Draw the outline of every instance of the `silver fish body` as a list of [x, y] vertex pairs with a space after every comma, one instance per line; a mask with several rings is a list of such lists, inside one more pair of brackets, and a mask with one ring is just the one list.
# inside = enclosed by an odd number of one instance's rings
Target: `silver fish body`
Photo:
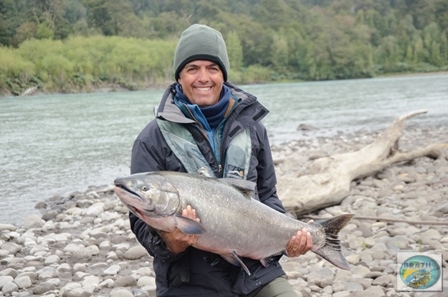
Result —
[[[136, 174], [115, 180], [115, 192], [124, 204], [137, 216], [155, 229], [171, 232], [178, 227], [184, 234], [200, 234], [194, 247], [203, 250], [218, 254], [233, 264], [240, 265], [247, 269], [238, 257], [245, 257], [259, 260], [265, 265], [265, 259], [283, 252], [292, 236], [304, 227], [310, 232], [313, 240], [312, 251], [342, 269], [350, 269], [341, 251], [337, 233], [349, 222], [353, 215], [349, 214], [343, 215], [324, 221], [307, 224], [292, 218], [271, 208], [251, 197], [255, 188], [255, 183], [243, 180], [233, 179], [219, 179], [196, 175], [174, 172], [162, 171]], [[200, 223], [181, 216], [181, 212], [187, 205], [191, 205], [200, 219]]]

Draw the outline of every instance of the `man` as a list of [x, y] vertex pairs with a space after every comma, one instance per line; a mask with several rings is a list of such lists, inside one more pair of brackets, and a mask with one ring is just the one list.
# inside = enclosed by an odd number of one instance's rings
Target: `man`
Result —
[[[167, 89], [156, 112], [156, 119], [150, 122], [137, 137], [132, 150], [131, 173], [154, 171], [178, 171], [196, 174], [200, 168], [205, 168], [216, 177], [230, 177], [250, 180], [257, 183], [257, 199], [280, 212], [285, 212], [276, 192], [276, 177], [266, 130], [260, 121], [268, 112], [257, 100], [255, 96], [245, 92], [227, 81], [230, 66], [225, 43], [220, 32], [204, 25], [195, 24], [186, 29], [182, 34], [176, 48], [173, 65], [176, 82]], [[287, 281], [283, 270], [278, 262], [280, 256], [273, 257], [266, 268], [259, 261], [243, 258], [245, 264], [251, 272], [250, 276], [241, 268], [230, 264], [218, 255], [197, 249], [191, 246], [197, 239], [197, 235], [187, 235], [177, 230], [169, 233], [152, 229], [131, 213], [130, 217], [131, 227], [138, 240], [154, 258], [153, 264], [156, 276], [157, 296], [210, 296], [219, 297], [242, 296], [280, 296], [284, 297], [297, 296]], [[310, 250], [312, 243], [311, 235], [305, 229], [298, 231], [285, 248], [288, 255], [292, 257], [301, 255]], [[189, 206], [183, 210], [182, 215], [199, 221], [194, 210]]]

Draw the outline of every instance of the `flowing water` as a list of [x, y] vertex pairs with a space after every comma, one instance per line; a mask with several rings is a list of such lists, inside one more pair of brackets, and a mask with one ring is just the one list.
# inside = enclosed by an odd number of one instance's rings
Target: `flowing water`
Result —
[[[37, 202], [42, 201], [54, 195], [66, 195], [75, 191], [85, 191], [89, 185], [111, 184], [115, 177], [128, 174], [132, 143], [138, 133], [153, 117], [153, 108], [159, 101], [164, 90], [147, 90], [149, 91], [77, 94], [37, 95], [30, 97], [0, 97], [0, 223], [20, 224], [25, 216], [37, 212], [34, 208]], [[424, 125], [448, 125], [448, 74], [430, 75], [355, 80], [240, 86], [245, 90], [256, 95], [271, 112], [263, 121], [269, 131], [271, 143], [276, 144], [304, 136], [296, 130], [299, 124], [307, 124], [319, 128], [318, 132], [307, 133], [308, 137], [314, 137], [319, 134], [332, 134], [339, 131], [346, 132], [363, 129], [376, 130], [386, 127], [397, 117], [423, 108], [429, 112], [414, 118], [409, 122]]]

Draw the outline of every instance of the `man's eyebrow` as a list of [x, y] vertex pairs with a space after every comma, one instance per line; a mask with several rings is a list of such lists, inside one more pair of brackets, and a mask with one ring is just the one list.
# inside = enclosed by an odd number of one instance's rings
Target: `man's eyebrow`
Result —
[[[197, 65], [195, 62], [191, 62], [187, 64], [186, 63], [185, 67], [196, 67], [200, 65]], [[210, 64], [206, 65], [207, 67], [214, 66], [218, 66], [218, 64], [214, 62], [210, 61]]]

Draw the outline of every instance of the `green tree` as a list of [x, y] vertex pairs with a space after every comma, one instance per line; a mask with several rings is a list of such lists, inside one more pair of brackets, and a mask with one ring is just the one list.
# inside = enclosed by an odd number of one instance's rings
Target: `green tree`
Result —
[[14, 44], [19, 44], [28, 39], [34, 38], [36, 34], [37, 28], [36, 24], [33, 22], [27, 22], [22, 24], [17, 28], [16, 29], [16, 33], [14, 38], [15, 40]]
[[133, 12], [130, 2], [123, 0], [108, 1], [106, 0], [85, 0], [84, 3], [87, 8], [88, 21], [89, 25], [99, 29], [106, 36], [120, 35], [125, 36], [135, 36], [136, 32], [141, 28], [138, 19]]
[[12, 36], [11, 31], [8, 27], [7, 24], [3, 18], [3, 16], [0, 12], [0, 45], [5, 45], [7, 46], [12, 44]]
[[226, 42], [227, 50], [229, 58], [231, 65], [231, 69], [240, 70], [243, 65], [243, 51], [241, 41], [236, 31], [232, 31], [227, 35]]
[[46, 21], [41, 23], [37, 26], [37, 28], [35, 36], [38, 39], [53, 39], [54, 35], [54, 31], [49, 27], [54, 27], [50, 25]]
[[441, 50], [441, 46], [443, 42], [441, 37], [442, 35], [438, 26], [436, 23], [432, 22], [424, 28], [423, 33], [423, 39], [425, 48], [427, 49], [429, 54], [427, 62], [433, 65], [441, 65], [442, 63]]
[[395, 72], [404, 70], [399, 68], [399, 64], [401, 60], [402, 54], [400, 47], [398, 45], [397, 39], [393, 36], [389, 36], [382, 39], [380, 46], [376, 49], [375, 54], [375, 61], [376, 65], [382, 65], [385, 72]]
[[271, 54], [270, 52], [271, 62], [274, 70], [281, 73], [285, 73], [288, 69], [289, 57], [288, 55], [289, 51], [288, 47], [288, 43], [282, 29], [279, 33], [275, 33], [272, 37], [273, 43], [272, 41]]

